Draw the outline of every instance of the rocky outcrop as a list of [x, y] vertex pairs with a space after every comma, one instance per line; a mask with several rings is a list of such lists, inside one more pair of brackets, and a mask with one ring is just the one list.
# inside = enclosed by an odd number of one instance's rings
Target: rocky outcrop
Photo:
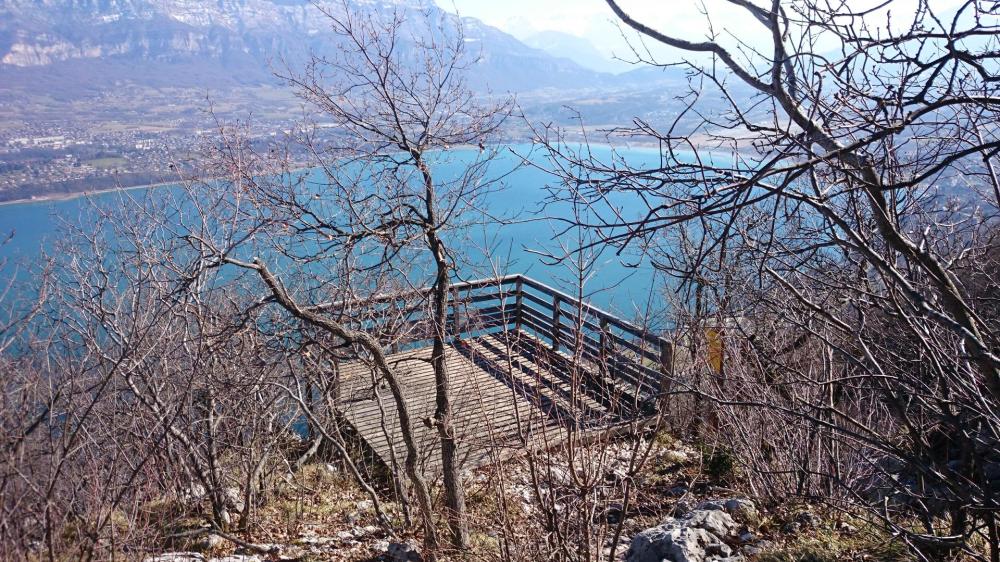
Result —
[[259, 555], [255, 555], [237, 554], [214, 558], [207, 558], [203, 555], [199, 553], [189, 552], [178, 552], [174, 553], [166, 553], [144, 559], [144, 562], [264, 562], [264, 559]]
[[735, 521], [748, 525], [755, 525], [759, 519], [759, 513], [754, 503], [748, 499], [738, 498], [728, 498], [730, 499], [710, 500], [702, 502], [695, 507], [696, 510], [724, 511], [730, 515]]
[[202, 554], [193, 552], [175, 552], [173, 553], [166, 553], [151, 557], [145, 558], [143, 562], [206, 562], [206, 558]]
[[423, 558], [419, 552], [419, 548], [416, 541], [412, 540], [401, 542], [394, 542], [390, 543], [387, 549], [385, 558], [391, 562], [423, 562]]
[[627, 562], [660, 562], [664, 560], [671, 562], [712, 562], [735, 561], [743, 559], [724, 539], [735, 540], [739, 526], [728, 514], [722, 511], [695, 510], [681, 518], [670, 518], [659, 526], [644, 531], [634, 537], [626, 556]]
[[733, 562], [745, 560], [738, 545], [753, 539], [753, 534], [746, 529], [746, 524], [754, 524], [760, 516], [754, 504], [747, 499], [729, 499], [706, 501], [699, 504], [693, 509], [681, 509], [682, 514], [669, 518], [658, 526], [645, 530], [633, 538], [626, 556], [626, 562]]

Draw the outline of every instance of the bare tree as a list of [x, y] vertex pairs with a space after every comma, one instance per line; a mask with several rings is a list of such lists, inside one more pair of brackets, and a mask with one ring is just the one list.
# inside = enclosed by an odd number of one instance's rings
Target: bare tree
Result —
[[[331, 185], [347, 212], [342, 225], [316, 225], [340, 228], [343, 232], [329, 231], [330, 236], [354, 246], [375, 238], [388, 256], [418, 252], [431, 254], [432, 361], [436, 382], [436, 406], [434, 424], [440, 435], [442, 464], [453, 546], [460, 549], [469, 545], [464, 498], [451, 413], [449, 382], [445, 353], [448, 340], [448, 307], [451, 278], [456, 274], [455, 248], [445, 242], [449, 232], [465, 226], [469, 216], [483, 216], [476, 206], [495, 184], [484, 175], [495, 150], [486, 148], [511, 110], [510, 100], [482, 107], [464, 81], [463, 71], [475, 61], [466, 52], [461, 26], [451, 21], [429, 22], [423, 30], [395, 15], [382, 22], [352, 13], [345, 3], [343, 14], [327, 13], [335, 35], [344, 39], [342, 55], [331, 61], [314, 59], [304, 73], [287, 76], [300, 95], [344, 130], [344, 137], [325, 150], [323, 163]], [[444, 163], [432, 151], [472, 145], [481, 147], [480, 156], [465, 164], [457, 178], [434, 174], [433, 167]], [[348, 185], [340, 182], [344, 159], [366, 167], [367, 182]], [[407, 46], [414, 48], [411, 55], [404, 54]]]
[[[713, 399], [739, 428], [741, 411], [797, 423], [799, 458], [772, 455], [761, 462], [794, 467], [791, 491], [805, 492], [815, 476], [871, 507], [871, 513], [925, 556], [971, 545], [982, 535], [993, 561], [1000, 558], [995, 480], [1000, 384], [996, 310], [986, 292], [995, 287], [997, 188], [997, 10], [995, 3], [968, 0], [944, 12], [926, 0], [904, 14], [892, 2], [859, 9], [855, 3], [720, 1], [716, 9], [741, 10], [769, 41], [753, 43], [750, 30], [717, 30], [707, 9], [705, 38], [675, 37], [631, 16], [616, 0], [607, 0], [611, 11], [643, 41], [669, 48], [689, 74], [691, 90], [680, 98], [688, 105], [671, 123], [642, 122], [610, 132], [612, 137], [657, 142], [661, 161], [641, 170], [615, 154], [605, 162], [562, 142], [561, 132], [543, 130], [553, 157], [577, 165], [561, 166], [565, 179], [585, 192], [599, 216], [586, 224], [602, 234], [600, 243], [649, 248], [659, 266], [681, 280], [682, 303], [698, 332], [711, 325], [727, 330], [727, 345], [739, 347], [720, 372], [705, 363], [691, 365], [680, 385], [688, 392]], [[607, 194], [631, 193], [642, 212], [624, 212]], [[639, 62], [658, 64], [641, 44], [636, 46]], [[902, 485], [894, 463], [907, 467]], [[706, 385], [693, 382], [704, 372]]]
[[[244, 208], [232, 205], [232, 216], [245, 225], [241, 239], [218, 240], [210, 234], [188, 236], [210, 266], [231, 264], [255, 272], [270, 292], [270, 299], [307, 326], [318, 328], [355, 354], [329, 358], [369, 361], [380, 380], [388, 382], [406, 446], [405, 470], [415, 492], [429, 551], [437, 548], [428, 489], [418, 463], [420, 452], [414, 439], [404, 386], [386, 357], [403, 334], [393, 332], [394, 326], [413, 331], [400, 317], [388, 323], [384, 317], [366, 324], [364, 320], [386, 311], [378, 306], [378, 295], [430, 286], [430, 293], [415, 291], [411, 306], [426, 310], [428, 333], [432, 346], [436, 409], [428, 423], [438, 432], [447, 514], [454, 548], [468, 547], [468, 524], [451, 407], [446, 351], [450, 344], [449, 311], [452, 279], [458, 274], [463, 231], [488, 216], [482, 205], [483, 196], [499, 187], [501, 179], [487, 169], [499, 151], [492, 144], [511, 109], [511, 99], [485, 103], [466, 86], [464, 73], [473, 62], [458, 19], [433, 20], [429, 13], [420, 21], [406, 21], [398, 14], [360, 15], [344, 3], [324, 11], [338, 42], [338, 52], [330, 58], [314, 58], [302, 72], [289, 71], [284, 77], [316, 113], [299, 130], [295, 142], [311, 156], [312, 172], [297, 173], [279, 150], [262, 156], [243, 136], [226, 138], [216, 153], [218, 165], [227, 170], [227, 186], [249, 205]], [[251, 246], [256, 255], [279, 257], [239, 258]], [[479, 148], [452, 156], [450, 148]], [[292, 275], [286, 264], [294, 264], [301, 269]]]
[[[116, 209], [89, 205], [82, 226], [66, 231], [49, 266], [16, 294], [42, 296], [29, 316], [19, 313], [16, 331], [0, 360], [4, 373], [4, 402], [0, 411], [4, 457], [0, 494], [3, 558], [8, 559], [99, 559], [125, 552], [183, 544], [210, 533], [241, 541], [231, 533], [238, 513], [240, 531], [255, 529], [254, 512], [289, 468], [286, 458], [298, 446], [289, 429], [298, 409], [282, 389], [288, 371], [274, 368], [276, 357], [263, 332], [252, 327], [279, 321], [252, 301], [252, 292], [238, 280], [202, 272], [199, 280], [191, 278], [201, 260], [181, 235], [196, 227], [186, 221], [202, 215], [168, 191], [151, 193], [141, 202], [122, 195]], [[209, 524], [190, 526], [191, 515]]]

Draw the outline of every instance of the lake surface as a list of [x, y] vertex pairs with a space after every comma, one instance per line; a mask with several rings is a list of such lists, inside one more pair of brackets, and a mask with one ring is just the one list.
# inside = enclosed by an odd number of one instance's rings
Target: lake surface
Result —
[[[494, 257], [505, 261], [504, 274], [522, 273], [575, 295], [573, 273], [564, 265], [547, 264], [537, 252], [559, 252], [561, 242], [572, 245], [572, 235], [555, 236], [563, 228], [556, 218], [569, 215], [570, 208], [564, 204], [545, 206], [546, 186], [556, 184], [556, 178], [537, 167], [523, 166], [505, 178], [505, 189], [490, 195], [485, 204], [491, 213], [518, 217], [519, 221], [489, 229], [485, 232], [469, 234], [474, 241], [466, 253], [472, 262], [486, 262], [478, 247], [489, 246]], [[0, 237], [14, 232], [13, 240], [0, 248], [0, 261], [7, 257], [9, 264], [1, 274], [5, 279], [12, 274], [14, 264], [30, 264], [43, 248], [51, 252], [54, 242], [64, 235], [60, 231], [66, 222], [86, 226], [93, 221], [94, 206], [120, 205], [121, 197], [119, 193], [106, 193], [70, 200], [22, 203], [0, 206]], [[636, 255], [617, 256], [607, 250], [598, 260], [600, 264], [586, 286], [592, 303], [628, 318], [636, 317], [638, 311], [646, 311], [662, 302], [663, 284], [649, 264]], [[494, 165], [499, 175], [515, 167], [521, 155], [530, 155], [531, 145], [517, 145], [504, 152]], [[449, 151], [449, 160], [434, 171], [438, 174], [457, 173], [462, 159], [474, 157], [473, 151]], [[655, 150], [636, 149], [625, 153], [629, 163], [654, 165], [659, 156]], [[147, 193], [133, 192], [136, 197], [144, 195], [156, 196], [157, 190], [169, 190], [171, 187], [153, 187]], [[593, 151], [599, 157], [610, 157], [610, 149], [598, 148]], [[636, 203], [633, 214], [638, 217], [643, 209]], [[546, 165], [537, 158], [532, 159], [541, 166]], [[476, 276], [470, 273], [463, 277]]]

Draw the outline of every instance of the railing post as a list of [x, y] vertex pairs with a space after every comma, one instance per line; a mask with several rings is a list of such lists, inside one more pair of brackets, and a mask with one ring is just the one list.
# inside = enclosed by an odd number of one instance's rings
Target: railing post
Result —
[[552, 348], [554, 352], [558, 352], [560, 345], [560, 302], [561, 300], [558, 294], [554, 294], [552, 304], [552, 326], [551, 330]]
[[455, 339], [460, 340], [462, 331], [461, 326], [461, 321], [459, 303], [459, 290], [456, 288], [452, 288], [452, 298], [451, 296], [452, 306], [453, 322], [452, 335]]
[[609, 364], [610, 359], [609, 354], [610, 349], [609, 342], [609, 324], [606, 318], [601, 317], [600, 324], [599, 348], [601, 364], [599, 366], [603, 376], [607, 377], [610, 373]]
[[[400, 319], [400, 324], [393, 327], [389, 335], [391, 339], [389, 346], [389, 350], [390, 354], [394, 354], [400, 352], [400, 331], [404, 329], [409, 320], [410, 313], [405, 311], [408, 305], [406, 299], [390, 301], [389, 306], [385, 307], [388, 309], [402, 309], [404, 312]], [[382, 314], [388, 314], [386, 311]]]
[[515, 331], [520, 331], [522, 327], [523, 303], [523, 280], [521, 276], [518, 276], [515, 287], [516, 298], [515, 303]]
[[657, 402], [658, 411], [662, 414], [666, 413], [666, 400], [673, 387], [674, 365], [674, 344], [664, 338], [659, 338], [660, 354], [660, 369], [659, 396]]

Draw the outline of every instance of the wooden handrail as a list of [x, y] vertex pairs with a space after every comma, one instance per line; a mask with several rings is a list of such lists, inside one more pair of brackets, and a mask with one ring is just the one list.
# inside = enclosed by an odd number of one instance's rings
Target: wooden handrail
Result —
[[[662, 339], [633, 324], [595, 306], [585, 302], [581, 302], [575, 297], [522, 274], [512, 274], [497, 278], [485, 278], [455, 283], [450, 286], [453, 292], [469, 291], [489, 286], [517, 285], [515, 295], [519, 298], [526, 285], [547, 296], [549, 301], [558, 300], [584, 312], [608, 323], [641, 339], [652, 345], [659, 345]], [[408, 299], [413, 297], [426, 295], [431, 289], [426, 287], [391, 293], [374, 295], [369, 297], [349, 301], [352, 306], [362, 306]], [[347, 304], [344, 300], [320, 305], [314, 308], [327, 309], [340, 308]]]
[[[504, 286], [514, 284], [514, 291], [505, 296], [513, 295], [516, 299], [515, 316], [523, 304], [523, 297], [526, 288], [530, 288], [544, 295], [542, 299], [532, 299], [538, 301], [543, 301], [549, 313], [557, 317], [562, 315], [555, 310], [555, 304], [567, 304], [574, 313], [578, 310], [585, 316], [590, 316], [597, 320], [593, 325], [612, 326], [655, 347], [660, 347], [664, 339], [610, 313], [559, 290], [529, 277], [519, 274], [513, 274], [497, 278], [486, 278], [454, 283], [451, 287], [453, 296], [488, 287], [497, 287], [497, 293], [481, 295], [479, 300], [499, 299], [503, 293], [500, 289]], [[375, 305], [407, 300], [416, 297], [425, 297], [431, 288], [419, 288], [393, 293], [374, 295], [366, 298], [347, 301], [339, 301], [318, 305], [312, 308], [324, 310], [343, 308], [349, 305], [353, 307]]]
[[[580, 338], [588, 355], [599, 362], [602, 375], [614, 380], [620, 377], [631, 378], [632, 374], [658, 372], [661, 380], [644, 382], [650, 395], [661, 395], [668, 390], [667, 383], [673, 372], [674, 348], [669, 340], [649, 332], [608, 312], [520, 273], [501, 277], [457, 282], [451, 285], [449, 322], [453, 337], [463, 338], [483, 329], [498, 329], [529, 330], [550, 343], [553, 351], [571, 347]], [[389, 305], [401, 321], [397, 334], [427, 322], [426, 310], [422, 304], [412, 302], [414, 298], [426, 298], [431, 288], [420, 288], [347, 302], [342, 301], [323, 306], [328, 310], [332, 308]], [[418, 339], [401, 343], [405, 345], [427, 341], [422, 330]], [[473, 318], [478, 314], [483, 322], [477, 323]]]
[[595, 306], [585, 302], [581, 303], [578, 299], [538, 281], [525, 276], [517, 275], [526, 284], [550, 296], [558, 296], [562, 301], [570, 304], [586, 313], [608, 322], [627, 332], [654, 345], [659, 345], [661, 338], [649, 333], [637, 326]]

